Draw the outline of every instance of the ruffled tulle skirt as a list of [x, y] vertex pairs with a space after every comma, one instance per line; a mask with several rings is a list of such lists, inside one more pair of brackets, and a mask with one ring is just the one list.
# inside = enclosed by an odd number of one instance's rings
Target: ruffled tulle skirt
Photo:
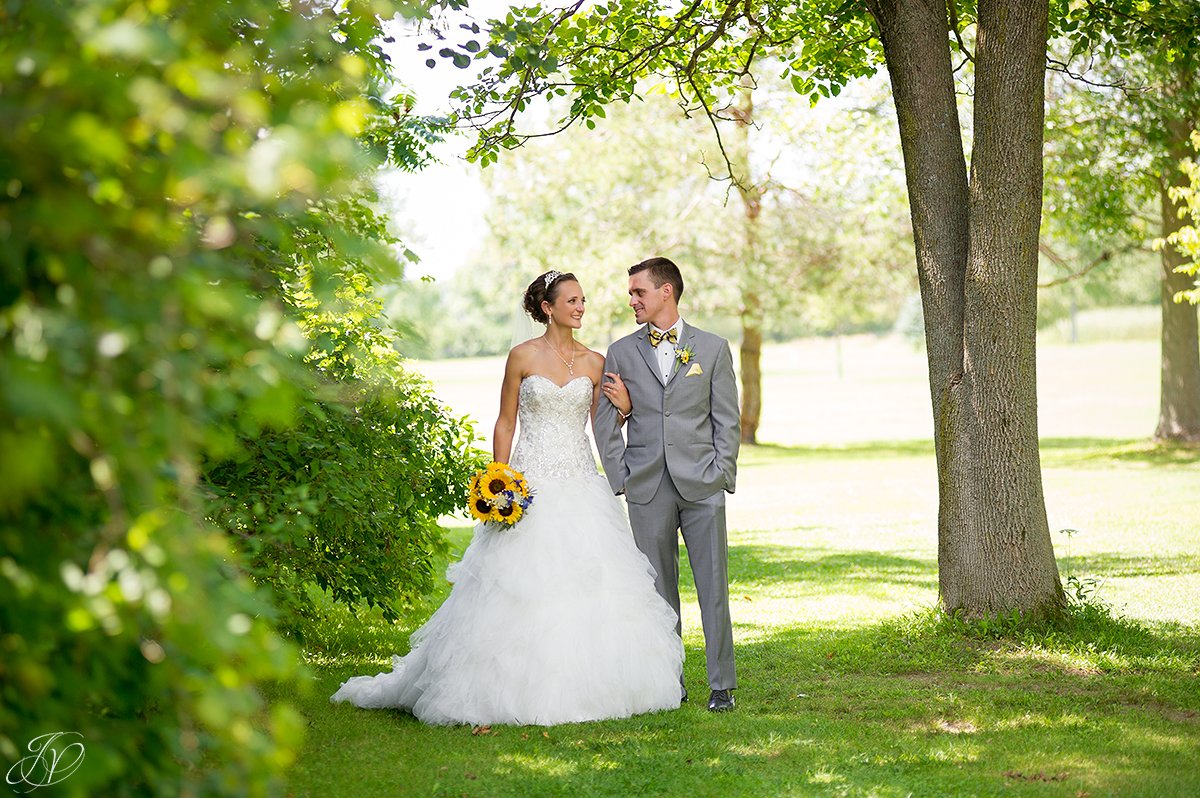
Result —
[[426, 624], [412, 634], [410, 654], [393, 658], [393, 671], [347, 679], [330, 699], [371, 708], [401, 708], [429, 724], [499, 724], [548, 725], [619, 717], [678, 707], [683, 653], [673, 609], [654, 591], [654, 571], [634, 543], [623, 508], [601, 476], [538, 479], [529, 475], [536, 492], [534, 502], [518, 525], [507, 530], [479, 524], [462, 559], [447, 571], [453, 591]]

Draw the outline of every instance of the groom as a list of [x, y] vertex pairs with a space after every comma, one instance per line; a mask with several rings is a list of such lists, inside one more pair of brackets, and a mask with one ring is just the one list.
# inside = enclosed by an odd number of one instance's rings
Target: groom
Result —
[[685, 288], [678, 266], [666, 258], [654, 257], [629, 268], [629, 301], [642, 328], [610, 345], [606, 356], [604, 395], [594, 414], [593, 431], [605, 472], [615, 494], [624, 493], [636, 543], [655, 569], [657, 590], [680, 614], [678, 536], [681, 530], [694, 576], [702, 617], [710, 694], [709, 711], [732, 710], [736, 681], [729, 601], [725, 493], [734, 491], [740, 436], [740, 418], [736, 383], [728, 341], [687, 324], [679, 317], [678, 302]]

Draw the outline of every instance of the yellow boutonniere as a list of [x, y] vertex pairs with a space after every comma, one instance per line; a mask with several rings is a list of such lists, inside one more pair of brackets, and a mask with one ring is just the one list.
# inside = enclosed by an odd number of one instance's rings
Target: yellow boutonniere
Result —
[[686, 365], [692, 361], [695, 357], [695, 353], [691, 346], [684, 346], [675, 348], [675, 357], [682, 365]]

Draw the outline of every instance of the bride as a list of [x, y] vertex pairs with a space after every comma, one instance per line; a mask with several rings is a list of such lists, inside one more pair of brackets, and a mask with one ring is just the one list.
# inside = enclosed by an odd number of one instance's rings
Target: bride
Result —
[[[349, 678], [330, 699], [363, 707], [405, 709], [429, 724], [503, 724], [546, 725], [614, 718], [680, 706], [683, 648], [675, 630], [678, 617], [655, 590], [653, 568], [635, 545], [624, 510], [598, 471], [584, 428], [601, 392], [604, 357], [574, 340], [573, 331], [580, 327], [586, 300], [574, 275], [551, 271], [537, 278], [525, 292], [524, 307], [534, 320], [548, 325], [545, 334], [512, 348], [508, 357], [493, 441], [495, 459], [524, 472], [535, 493], [533, 503], [511, 529], [479, 524], [462, 559], [447, 571], [453, 591], [428, 622], [411, 635], [411, 654], [393, 657], [393, 671]], [[519, 417], [521, 438], [511, 450]]]

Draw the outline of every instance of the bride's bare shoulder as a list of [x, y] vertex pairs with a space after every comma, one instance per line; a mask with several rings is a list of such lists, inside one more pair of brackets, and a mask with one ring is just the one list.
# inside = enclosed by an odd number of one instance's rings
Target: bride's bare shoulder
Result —
[[518, 344], [510, 349], [509, 354], [510, 358], [523, 358], [533, 356], [539, 349], [539, 345], [536, 339], [531, 339]]
[[523, 374], [528, 372], [528, 366], [533, 363], [539, 351], [535, 338], [516, 345], [509, 351], [507, 359], [507, 370], [516, 369]]
[[582, 356], [587, 364], [590, 370], [594, 372], [602, 373], [605, 361], [605, 355], [586, 347]]

